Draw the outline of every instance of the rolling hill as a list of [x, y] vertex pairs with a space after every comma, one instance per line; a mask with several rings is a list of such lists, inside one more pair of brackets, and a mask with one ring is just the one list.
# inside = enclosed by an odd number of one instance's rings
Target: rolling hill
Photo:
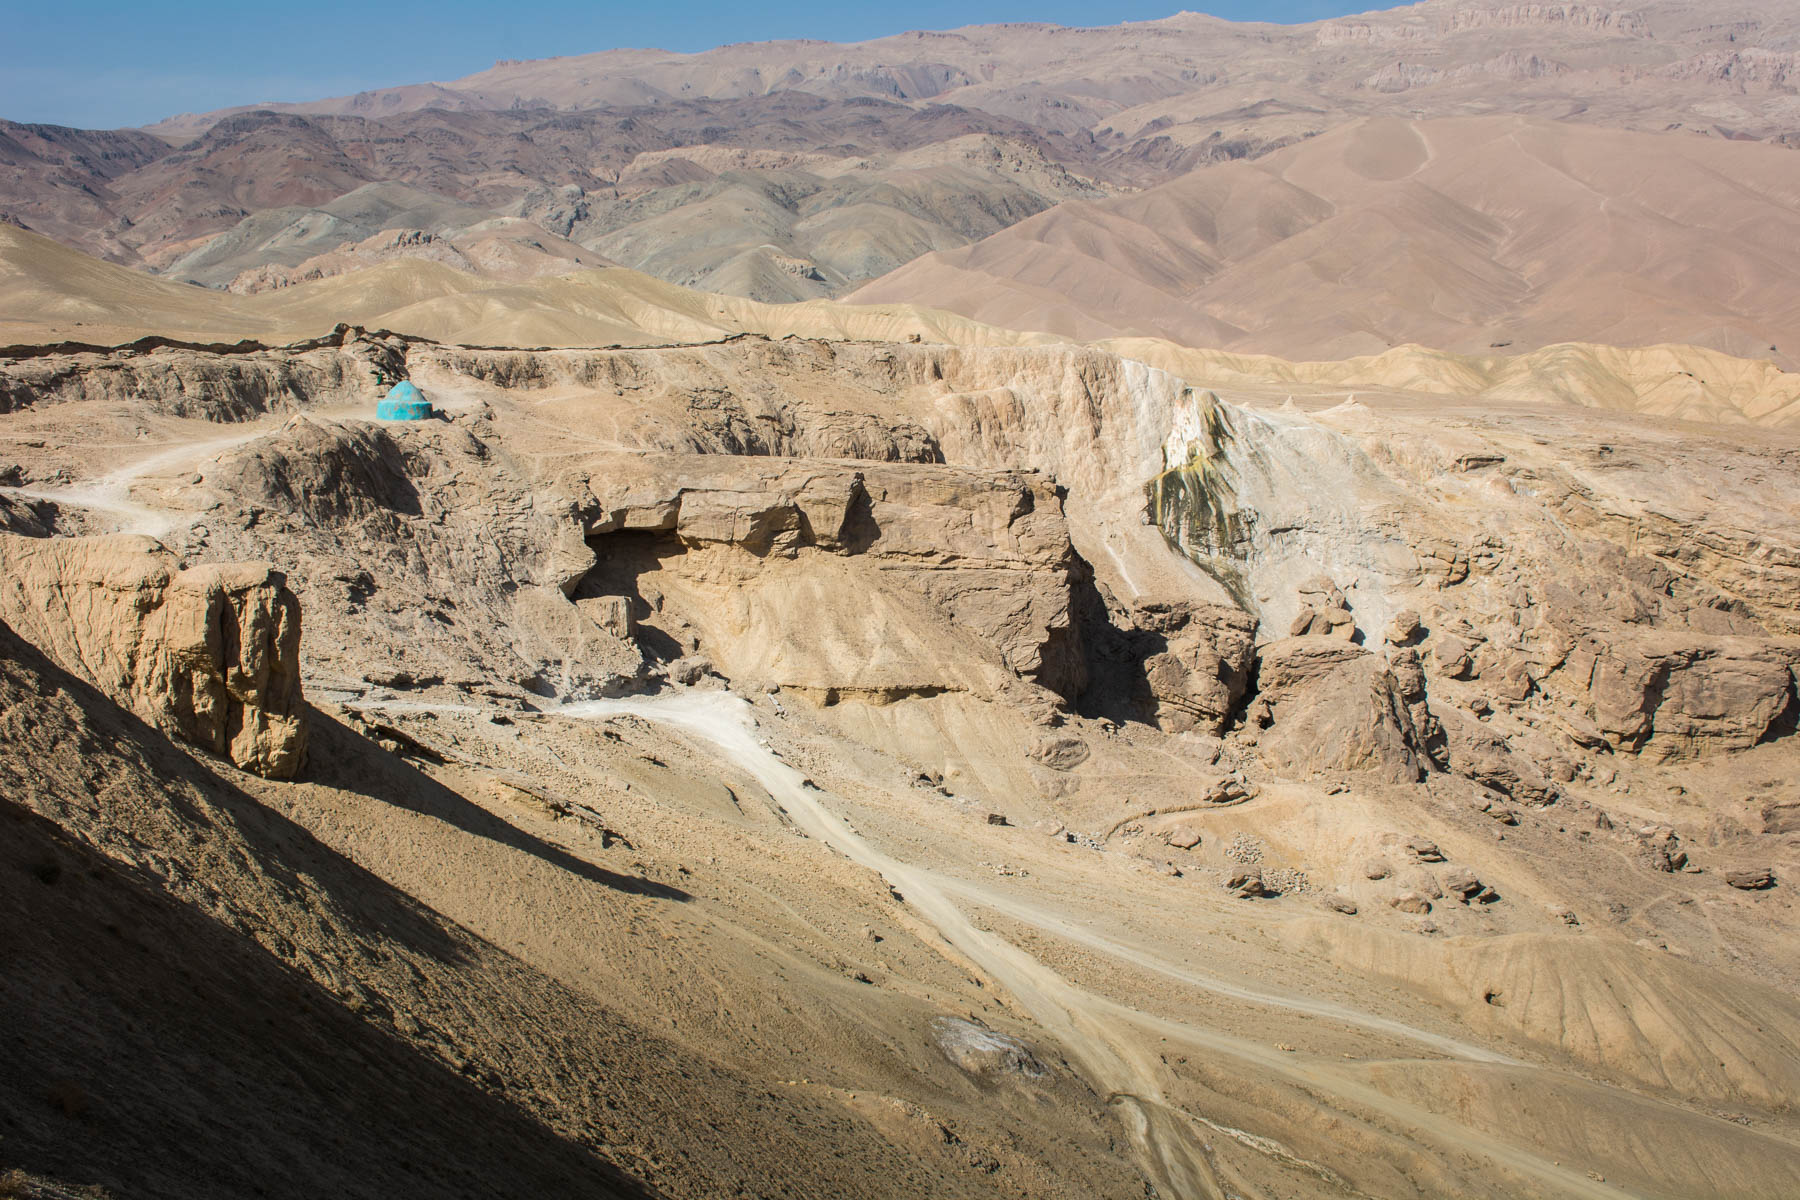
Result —
[[[269, 292], [241, 296], [176, 284], [94, 259], [31, 233], [0, 225], [0, 342], [112, 344], [155, 335], [210, 343], [249, 338], [274, 343], [317, 337], [341, 322], [455, 344], [546, 347], [645, 346], [713, 341], [740, 335], [944, 343], [963, 346], [1057, 346], [1071, 338], [988, 325], [945, 310], [902, 303], [854, 305], [829, 300], [777, 305], [683, 288], [629, 269], [611, 268], [507, 281], [478, 276], [435, 261], [406, 257]], [[1554, 344], [1527, 353], [1459, 355], [1412, 344], [1345, 360], [1306, 361], [1188, 346], [1157, 338], [1113, 337], [1096, 344], [1223, 393], [1274, 397], [1295, 393], [1324, 403], [1362, 392], [1425, 405], [1452, 396], [1494, 406], [1575, 406], [1630, 411], [1701, 422], [1779, 426], [1800, 423], [1800, 374], [1784, 372], [1766, 359], [1741, 358], [1688, 344], [1633, 348], [1577, 343]]]
[[913, 33], [852, 45], [807, 40], [727, 46], [693, 55], [628, 49], [498, 65], [463, 79], [169, 118], [146, 130], [101, 132], [0, 122], [0, 217], [106, 258], [216, 287], [277, 276], [307, 260], [395, 229], [463, 241], [494, 218], [524, 222], [521, 238], [562, 239], [599, 257], [678, 283], [775, 302], [840, 295], [925, 253], [953, 251], [1057, 205], [1167, 183], [1198, 169], [1262, 156], [1362, 119], [1516, 114], [1589, 126], [1791, 144], [1800, 19], [1779, 0], [1736, 0], [1721, 6], [1662, 0], [1618, 10], [1587, 4], [1499, 5], [1481, 0], [1434, 0], [1407, 7], [1294, 26], [1231, 22], [1193, 13], [1096, 29], [1016, 24]]
[[1374, 119], [1358, 122], [1258, 160], [1215, 167], [1138, 194], [1094, 204], [1066, 204], [967, 248], [929, 255], [852, 293], [852, 303], [929, 303], [990, 323], [1084, 339], [1133, 335], [1310, 360], [1374, 354], [1408, 341], [1471, 354], [1581, 340], [1629, 346], [1678, 341], [1788, 363], [1800, 343], [1800, 174], [1784, 148], [1668, 134], [1628, 133], [1517, 116], [1432, 121]]

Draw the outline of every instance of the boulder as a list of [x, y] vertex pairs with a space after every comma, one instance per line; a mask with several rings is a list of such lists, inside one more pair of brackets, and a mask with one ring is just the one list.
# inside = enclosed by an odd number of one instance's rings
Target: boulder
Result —
[[1531, 670], [1531, 664], [1521, 656], [1505, 655], [1496, 660], [1491, 666], [1484, 665], [1478, 672], [1479, 676], [1488, 686], [1495, 697], [1515, 703], [1523, 702], [1532, 695], [1536, 687]]
[[1447, 892], [1463, 899], [1465, 903], [1473, 896], [1481, 892], [1483, 885], [1474, 872], [1466, 867], [1452, 867], [1442, 875], [1442, 884]]
[[709, 659], [699, 656], [684, 656], [669, 663], [666, 669], [668, 677], [673, 683], [683, 686], [693, 686], [715, 672], [714, 664]]
[[1041, 738], [1028, 752], [1030, 757], [1040, 764], [1053, 770], [1066, 772], [1072, 770], [1088, 759], [1090, 751], [1086, 742], [1075, 736], [1064, 735]]
[[1519, 816], [1516, 811], [1490, 798], [1480, 798], [1470, 802], [1471, 809], [1504, 825], [1515, 826], [1519, 824]]
[[1474, 671], [1473, 646], [1467, 639], [1446, 632], [1434, 640], [1429, 649], [1437, 670], [1445, 677], [1451, 679], [1469, 679]]
[[1261, 869], [1255, 866], [1238, 867], [1227, 877], [1224, 886], [1232, 894], [1240, 898], [1252, 898], [1267, 895]]
[[1728, 885], [1739, 890], [1764, 890], [1775, 886], [1775, 876], [1769, 867], [1754, 867], [1729, 870], [1725, 872], [1725, 880]]
[[1392, 872], [1391, 865], [1384, 859], [1372, 859], [1364, 864], [1363, 871], [1365, 878], [1372, 880], [1380, 880], [1389, 877]]
[[1399, 675], [1382, 658], [1348, 641], [1300, 636], [1270, 643], [1262, 648], [1258, 664], [1259, 702], [1267, 706], [1268, 731], [1258, 742], [1262, 754], [1277, 766], [1293, 771], [1335, 772], [1347, 771], [1370, 772], [1387, 781], [1409, 783], [1422, 778], [1432, 765], [1431, 750], [1435, 725], [1417, 680], [1403, 667]]
[[1407, 840], [1405, 844], [1406, 850], [1421, 862], [1435, 863], [1444, 862], [1444, 856], [1438, 846], [1431, 840], [1421, 837], [1414, 837]]
[[1398, 647], [1408, 647], [1417, 643], [1422, 630], [1421, 616], [1415, 611], [1410, 609], [1404, 609], [1394, 615], [1385, 636], [1388, 643]]
[[1347, 641], [1354, 641], [1356, 632], [1354, 619], [1348, 610], [1341, 608], [1309, 608], [1302, 609], [1290, 626], [1290, 636], [1331, 636]]
[[1321, 907], [1327, 910], [1350, 916], [1358, 915], [1358, 906], [1354, 901], [1340, 893], [1328, 893], [1321, 897], [1319, 902]]
[[1311, 577], [1299, 586], [1298, 593], [1303, 608], [1348, 610], [1349, 605], [1344, 593], [1329, 577], [1321, 574]]
[[1162, 839], [1167, 845], [1179, 849], [1190, 850], [1200, 845], [1204, 836], [1200, 829], [1190, 824], [1183, 823], [1169, 827], [1162, 832]]
[[300, 677], [300, 608], [283, 575], [266, 564], [211, 564], [181, 569], [175, 556], [151, 539], [128, 535], [48, 540], [0, 535], [0, 619], [70, 672], [82, 676], [151, 725], [220, 756], [246, 770], [273, 778], [292, 778], [303, 762], [308, 727]]
[[1241, 803], [1258, 795], [1260, 789], [1235, 772], [1222, 776], [1201, 779], [1195, 789], [1196, 796], [1203, 803], [1216, 806], [1227, 806]]
[[1428, 914], [1432, 909], [1431, 901], [1421, 894], [1411, 891], [1402, 891], [1389, 900], [1389, 905], [1402, 912], [1418, 915]]
[[970, 1075], [988, 1078], [1012, 1076], [1036, 1079], [1045, 1077], [1050, 1070], [1023, 1041], [960, 1018], [940, 1018], [933, 1025], [934, 1039], [939, 1049], [954, 1066]]
[[1169, 733], [1196, 730], [1215, 735], [1222, 732], [1248, 687], [1254, 656], [1255, 619], [1240, 609], [1188, 601], [1142, 603], [1128, 612], [1126, 637], [1143, 634], [1160, 646], [1143, 658], [1144, 682], [1149, 694], [1147, 705], [1157, 725]]
[[1639, 833], [1642, 848], [1641, 857], [1645, 864], [1655, 870], [1672, 873], [1687, 865], [1688, 857], [1680, 845], [1678, 836], [1669, 827], [1656, 827]]

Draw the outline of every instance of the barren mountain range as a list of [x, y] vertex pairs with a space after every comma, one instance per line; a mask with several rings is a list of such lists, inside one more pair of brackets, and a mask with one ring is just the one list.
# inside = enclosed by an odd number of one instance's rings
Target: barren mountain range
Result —
[[[529, 62], [505, 62], [461, 80], [394, 88], [308, 103], [253, 107], [308, 114], [348, 114], [376, 118], [425, 109], [472, 111], [537, 108], [573, 111], [798, 92], [834, 99], [881, 99], [921, 109], [945, 104], [1012, 118], [1036, 129], [1094, 142], [1109, 160], [1180, 169], [1209, 160], [1208, 147], [1240, 138], [1255, 147], [1308, 135], [1348, 116], [1401, 112], [1422, 117], [1501, 109], [1658, 130], [1675, 124], [1735, 136], [1777, 138], [1792, 128], [1788, 89], [1800, 40], [1800, 17], [1779, 0], [1743, 0], [1715, 5], [1669, 0], [1618, 7], [1582, 3], [1494, 4], [1468, 0], [1431, 0], [1407, 7], [1296, 26], [1230, 22], [1197, 13], [1097, 29], [1021, 24], [909, 33], [850, 46], [812, 41], [743, 44], [691, 55], [629, 49]], [[227, 113], [172, 117], [151, 130], [175, 139], [191, 138]]]
[[1293, 27], [1232, 23], [1194, 14], [1093, 30], [1019, 24], [906, 35], [850, 46], [816, 42], [764, 43], [686, 55], [624, 50], [495, 67], [462, 80], [172, 118], [146, 130], [102, 132], [0, 124], [0, 216], [104, 257], [217, 286], [270, 287], [308, 260], [395, 228], [451, 239], [484, 238], [494, 218], [524, 219], [504, 236], [526, 257], [542, 241], [553, 264], [572, 257], [557, 239], [682, 285], [775, 301], [835, 295], [928, 252], [953, 250], [1057, 204], [1165, 182], [1212, 163], [1256, 157], [1362, 117], [1430, 118], [1504, 112], [1607, 127], [1784, 142], [1800, 114], [1791, 81], [1800, 23], [1783, 3], [1500, 6], [1432, 0], [1407, 8]]
[[40, 127], [0, 127], [7, 173], [0, 206], [15, 222], [116, 260], [220, 287], [259, 267], [288, 267], [395, 227], [463, 240], [499, 218], [522, 218], [536, 228], [512, 240], [580, 241], [595, 257], [656, 271], [675, 282], [781, 300], [816, 296], [899, 265], [922, 252], [964, 244], [1069, 197], [1096, 198], [1111, 191], [1063, 167], [1080, 155], [1052, 152], [1053, 139], [1013, 119], [940, 106], [919, 110], [895, 103], [780, 93], [740, 100], [701, 100], [625, 110], [465, 112], [428, 109], [377, 120], [254, 112], [225, 117], [180, 149], [136, 131], [102, 135]]
[[1800, 346], [1800, 172], [1784, 147], [1667, 134], [1630, 133], [1517, 117], [1428, 120], [1364, 119], [1252, 162], [1223, 164], [1111, 202], [1064, 204], [970, 247], [928, 255], [848, 296], [850, 302], [926, 302], [993, 324], [1091, 338], [1134, 335], [1293, 357], [1340, 358], [1411, 342], [1466, 353], [1578, 339], [1628, 345], [1660, 341], [1692, 343], [1791, 365]]
[[46, 1200], [553, 1196], [1186, 1200], [1759, 1200], [1800, 1195], [1800, 382], [1799, 11], [1777, 3], [1427, 4], [1290, 28], [1192, 15], [1097, 30], [1034, 25], [505, 63], [470, 78], [99, 132], [0, 123], [0, 1133], [0, 1195]]

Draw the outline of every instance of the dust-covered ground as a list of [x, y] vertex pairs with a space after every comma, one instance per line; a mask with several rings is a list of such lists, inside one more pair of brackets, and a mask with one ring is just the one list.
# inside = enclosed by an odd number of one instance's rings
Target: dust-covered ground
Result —
[[[1793, 439], [1556, 406], [1439, 405], [1241, 388], [1219, 397], [1100, 350], [750, 339], [640, 351], [477, 351], [354, 333], [297, 352], [93, 354], [10, 363], [0, 437], [4, 636], [5, 1010], [18, 1066], [1, 1085], [0, 1165], [122, 1195], [581, 1192], [683, 1196], [1772, 1196], [1800, 1192], [1794, 732], [1800, 554]], [[269, 561], [299, 605], [308, 741], [297, 775], [265, 779], [169, 735], [154, 717], [156, 626], [116, 616], [164, 546], [170, 564]], [[375, 372], [412, 377], [443, 412], [417, 426], [372, 422]]]

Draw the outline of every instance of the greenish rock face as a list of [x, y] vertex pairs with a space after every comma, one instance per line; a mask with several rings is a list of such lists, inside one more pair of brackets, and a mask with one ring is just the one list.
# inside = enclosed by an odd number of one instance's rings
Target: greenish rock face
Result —
[[1241, 605], [1248, 606], [1247, 568], [1253, 541], [1256, 513], [1239, 509], [1231, 479], [1231, 455], [1240, 448], [1225, 409], [1216, 403], [1203, 405], [1199, 432], [1185, 441], [1185, 456], [1171, 462], [1172, 446], [1164, 446], [1164, 469], [1145, 484], [1146, 512], [1170, 546], [1219, 581]]

